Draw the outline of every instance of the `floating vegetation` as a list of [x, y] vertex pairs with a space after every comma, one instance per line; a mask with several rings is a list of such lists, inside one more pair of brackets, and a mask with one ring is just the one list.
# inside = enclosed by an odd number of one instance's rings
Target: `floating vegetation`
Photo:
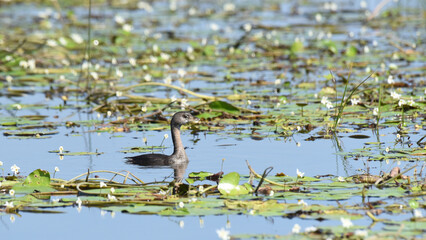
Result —
[[[356, 235], [362, 230], [367, 232], [370, 237], [388, 234], [398, 237], [410, 237], [424, 234], [424, 217], [419, 214], [419, 210], [426, 207], [420, 199], [424, 196], [426, 188], [424, 181], [415, 174], [411, 176], [404, 175], [415, 167], [408, 169], [401, 173], [398, 167], [383, 176], [361, 175], [346, 177], [326, 176], [308, 177], [299, 172], [297, 177], [280, 174], [273, 176], [258, 175], [248, 164], [251, 176], [244, 176], [242, 181], [238, 173], [231, 172], [218, 179], [215, 174], [203, 172], [189, 174], [188, 184], [161, 182], [146, 183], [129, 172], [89, 171], [70, 180], [51, 179], [49, 172], [39, 169], [34, 171], [25, 178], [3, 179], [1, 189], [4, 194], [0, 200], [3, 213], [16, 214], [23, 212], [46, 213], [61, 213], [55, 209], [73, 205], [80, 212], [83, 206], [100, 208], [105, 211], [110, 211], [136, 214], [170, 216], [198, 216], [244, 214], [258, 216], [326, 220], [342, 220], [342, 226], [326, 227], [319, 226], [295, 236], [300, 238], [317, 236], [343, 238], [349, 234]], [[366, 219], [373, 223], [370, 227], [353, 224], [351, 220]], [[404, 220], [394, 220], [383, 217], [387, 213], [403, 215]], [[362, 199], [361, 203], [340, 202], [354, 198]], [[375, 223], [383, 223], [383, 228], [379, 229], [373, 228]], [[218, 184], [211, 183], [215, 178]], [[293, 233], [298, 233], [293, 227]], [[399, 229], [398, 234], [393, 231]], [[239, 186], [241, 181], [246, 182]], [[103, 177], [109, 175], [113, 177]]]

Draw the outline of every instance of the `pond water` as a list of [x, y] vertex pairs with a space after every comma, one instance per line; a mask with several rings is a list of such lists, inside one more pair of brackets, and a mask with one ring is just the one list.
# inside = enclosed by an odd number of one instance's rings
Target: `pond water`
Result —
[[[88, 1], [59, 1], [55, 4], [48, 3], [0, 1], [0, 103], [1, 161], [6, 175], [12, 176], [11, 165], [20, 166], [19, 176], [24, 177], [39, 168], [49, 171], [56, 178], [67, 180], [88, 171], [105, 170], [130, 172], [145, 182], [173, 181], [173, 168], [146, 168], [125, 163], [125, 157], [141, 154], [124, 152], [132, 148], [146, 146], [164, 146], [162, 153], [169, 154], [173, 151], [172, 138], [164, 139], [164, 134], [170, 134], [166, 121], [152, 116], [134, 124], [131, 118], [145, 116], [164, 108], [163, 116], [170, 118], [174, 112], [184, 109], [209, 114], [198, 123], [182, 130], [183, 143], [190, 161], [185, 172], [237, 172], [246, 177], [250, 173], [246, 161], [259, 173], [272, 165], [271, 177], [281, 173], [294, 177], [297, 169], [310, 177], [321, 175], [349, 178], [354, 175], [368, 173], [378, 175], [399, 167], [402, 171], [417, 165], [419, 182], [424, 188], [424, 154], [426, 76], [424, 3], [420, 1], [392, 1], [379, 8], [381, 1], [259, 1], [157, 1], [151, 2], [127, 0], [111, 3], [95, 0], [92, 5], [91, 52], [87, 54]], [[305, 227], [333, 227], [342, 224], [340, 218], [320, 220], [312, 218], [261, 216], [246, 214], [218, 214], [182, 217], [124, 213], [97, 208], [74, 206], [54, 209], [62, 212], [57, 214], [27, 212], [25, 208], [16, 214], [0, 211], [2, 237], [21, 239], [43, 235], [56, 236], [62, 239], [89, 238], [113, 239], [131, 237], [154, 239], [200, 237], [217, 240], [217, 231], [222, 228], [242, 238], [291, 234], [295, 224]], [[348, 86], [352, 89], [373, 71], [377, 71], [353, 97], [362, 98], [361, 103], [346, 106], [335, 136], [331, 133], [349, 73], [353, 75]], [[338, 206], [365, 203], [359, 195], [342, 200], [306, 199], [306, 203]], [[395, 221], [410, 221], [415, 210], [409, 209], [397, 214], [385, 212], [378, 217]], [[367, 227], [372, 231], [380, 231], [389, 227], [386, 223], [373, 224], [369, 217], [352, 220], [356, 226]], [[390, 195], [367, 200], [409, 205], [407, 200], [395, 199]], [[217, 110], [211, 106], [212, 95], [234, 106]], [[420, 203], [419, 211], [424, 217], [424, 189], [409, 197]], [[60, 147], [72, 153], [100, 153], [91, 155], [61, 156], [57, 152]], [[151, 82], [165, 83], [169, 87], [137, 85]], [[0, 193], [0, 200], [10, 200], [5, 186]], [[414, 227], [414, 236], [421, 237], [422, 225]], [[329, 98], [334, 108], [328, 109], [321, 101]], [[282, 199], [278, 202], [300, 203], [297, 198]], [[86, 70], [88, 60], [84, 57], [89, 54], [91, 65]], [[18, 135], [29, 131], [35, 132], [26, 136]], [[85, 88], [87, 78], [91, 89]], [[336, 82], [329, 74], [334, 71]], [[181, 88], [178, 92], [169, 85]], [[416, 179], [412, 171], [407, 174]]]

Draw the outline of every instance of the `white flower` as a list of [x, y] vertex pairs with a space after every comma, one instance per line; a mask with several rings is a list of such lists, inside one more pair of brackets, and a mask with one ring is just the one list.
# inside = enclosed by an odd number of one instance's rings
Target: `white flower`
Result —
[[385, 150], [386, 152], [387, 154], [390, 150], [389, 146], [388, 148], [387, 146]]
[[188, 46], [186, 52], [187, 50], [188, 55], [189, 54], [193, 53], [194, 50], [192, 46]]
[[136, 59], [134, 58], [129, 58], [129, 61], [130, 65], [135, 66], [136, 66]]
[[14, 206], [13, 202], [11, 202], [5, 201], [7, 202], [3, 205], [7, 208], [14, 208]]
[[216, 31], [220, 30], [219, 29], [219, 25], [218, 25], [215, 23], [211, 23], [210, 26], [211, 30]]
[[0, 162], [0, 166], [3, 166], [3, 162], [1, 160]]
[[329, 109], [333, 109], [333, 104], [331, 102], [327, 102], [326, 107]]
[[271, 198], [274, 194], [274, 191], [271, 190], [269, 194], [270, 197], [271, 195]]
[[337, 179], [339, 180], [337, 181], [344, 182], [345, 180], [345, 178], [341, 176], [340, 175]]
[[378, 108], [374, 108], [373, 111], [373, 115], [376, 116], [378, 115], [379, 109]]
[[146, 112], [147, 111], [147, 107], [146, 106], [142, 106], [141, 109], [142, 112]]
[[216, 232], [218, 236], [221, 240], [226, 240], [230, 239], [230, 231], [228, 231], [223, 228], [216, 230]]
[[359, 98], [353, 98], [350, 100], [352, 105], [358, 105], [359, 102], [361, 102], [361, 99]]
[[398, 103], [399, 108], [400, 107], [407, 104], [407, 103], [404, 99], [400, 99]]
[[184, 228], [184, 221], [182, 220], [179, 221], [179, 226], [180, 228]]
[[99, 76], [97, 72], [90, 72], [90, 74], [93, 78], [94, 80], [98, 80], [99, 78]]
[[233, 3], [225, 3], [223, 6], [223, 10], [226, 12], [230, 12], [235, 11], [235, 4]]
[[171, 56], [169, 54], [165, 53], [161, 52], [163, 53], [160, 53], [160, 57], [165, 61], [166, 61], [170, 60]]
[[357, 229], [357, 231], [356, 229], [354, 233], [356, 237], [357, 236], [365, 238], [369, 235], [368, 234], [367, 230], [363, 230]]
[[47, 40], [46, 44], [51, 47], [56, 47], [58, 45], [56, 41], [52, 39], [48, 39], [50, 40]]
[[184, 208], [184, 203], [183, 202], [179, 202], [179, 206], [180, 208]]
[[370, 51], [370, 50], [368, 46], [364, 46], [364, 51], [365, 53], [369, 53]]
[[183, 78], [186, 74], [187, 72], [183, 69], [178, 69], [177, 73], [180, 78]]
[[117, 198], [115, 196], [108, 194], [107, 196], [109, 201], [117, 201]]
[[78, 197], [76, 201], [76, 203], [78, 206], [78, 208], [81, 208], [82, 202], [80, 198]]
[[308, 206], [308, 202], [307, 204], [304, 200], [298, 200], [298, 205], [307, 206]]
[[407, 105], [411, 106], [415, 105], [415, 103], [412, 98], [406, 102], [409, 104]]
[[388, 84], [393, 84], [395, 82], [393, 76], [391, 75], [389, 75], [387, 80]]
[[342, 223], [342, 226], [345, 228], [349, 228], [353, 226], [353, 224], [351, 220], [350, 219], [341, 217], [340, 219]]
[[131, 32], [133, 30], [133, 26], [129, 24], [124, 24], [122, 27], [122, 29], [126, 32]]
[[115, 15], [114, 19], [116, 23], [117, 23], [121, 25], [125, 23], [125, 19], [121, 16], [119, 15]]
[[60, 170], [56, 165], [54, 169], [55, 172], [59, 172]]
[[105, 187], [107, 187], [107, 183], [106, 185], [105, 182], [101, 181], [100, 184], [100, 188]]
[[172, 83], [172, 79], [171, 76], [168, 76], [162, 81], [167, 84], [171, 84]]
[[74, 42], [78, 44], [82, 44], [84, 41], [82, 37], [78, 34], [76, 33], [72, 33], [70, 36]]
[[302, 178], [303, 177], [305, 173], [304, 172], [300, 172], [298, 168], [296, 172], [297, 172], [297, 177]]
[[319, 13], [318, 12], [315, 16], [315, 20], [318, 22], [321, 22], [322, 20], [322, 15]]
[[169, 135], [168, 134], [164, 134], [164, 139], [168, 139]]
[[243, 26], [243, 29], [247, 32], [251, 31], [252, 27], [253, 26], [249, 23], [245, 23]]
[[296, 234], [300, 233], [301, 228], [299, 224], [295, 224], [292, 229], [292, 233]]
[[301, 145], [300, 141], [299, 143], [298, 141], [296, 144], [297, 147], [300, 147]]
[[116, 91], [116, 95], [117, 97], [121, 97], [123, 93], [124, 92], [118, 91]]
[[155, 64], [158, 63], [158, 58], [154, 56], [149, 56], [151, 62]]
[[[396, 137], [398, 139], [400, 139], [401, 135], [400, 137], [400, 134], [397, 134]], [[1, 165], [0, 164], [0, 166], [1, 166]]]
[[414, 211], [414, 217], [417, 218], [423, 218], [423, 216], [422, 212], [418, 209], [414, 209], [413, 213]]
[[116, 192], [115, 191], [114, 187], [111, 187], [110, 192], [112, 193]]
[[398, 101], [401, 97], [401, 94], [399, 94], [395, 91], [391, 91], [391, 97], [394, 99], [398, 99]]
[[11, 215], [10, 218], [11, 223], [14, 223], [15, 221], [15, 216], [13, 215]]
[[313, 232], [317, 231], [317, 228], [313, 226], [309, 226], [311, 227], [306, 227], [305, 230], [305, 232], [310, 233], [308, 232]]
[[122, 78], [124, 75], [122, 71], [118, 68], [116, 68], [116, 76], [120, 78]]
[[144, 80], [148, 82], [150, 82], [152, 80], [152, 76], [150, 74], [146, 74], [144, 77]]
[[154, 44], [152, 47], [152, 48], [154, 52], [158, 52], [159, 50], [159, 48], [157, 44]]
[[328, 97], [324, 96], [323, 95], [321, 102], [322, 104], [326, 105], [329, 101], [328, 102]]
[[11, 171], [15, 173], [13, 174], [18, 174], [19, 170], [20, 170], [20, 166], [19, 168], [15, 163], [11, 168]]

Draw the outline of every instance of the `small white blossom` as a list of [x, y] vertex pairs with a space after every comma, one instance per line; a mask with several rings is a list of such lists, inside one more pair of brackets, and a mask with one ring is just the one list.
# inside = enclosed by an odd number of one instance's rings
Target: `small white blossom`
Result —
[[78, 208], [81, 208], [82, 202], [80, 198], [78, 197], [76, 201], [76, 203], [78, 206]]
[[331, 102], [327, 102], [326, 107], [329, 109], [333, 109], [333, 104]]
[[223, 10], [226, 12], [231, 12], [235, 11], [235, 7], [236, 8], [234, 3], [225, 3], [223, 7]]
[[408, 104], [407, 103], [404, 99], [400, 99], [398, 103], [398, 106], [401, 107], [404, 105]]
[[122, 25], [125, 23], [125, 19], [121, 16], [119, 15], [115, 15], [114, 17], [114, 21], [119, 24]]
[[126, 32], [131, 32], [133, 30], [133, 26], [129, 24], [124, 24], [122, 27], [122, 29]]
[[322, 20], [322, 15], [319, 13], [318, 12], [315, 16], [316, 23], [317, 22], [321, 22]]
[[219, 25], [215, 23], [211, 23], [210, 25], [210, 29], [214, 31], [218, 31], [220, 27], [219, 26]]
[[309, 226], [311, 227], [306, 227], [305, 230], [306, 233], [314, 232], [317, 231], [317, 228], [313, 226]]
[[15, 190], [11, 189], [10, 191], [9, 189], [9, 195], [14, 196], [15, 194]]
[[415, 103], [413, 99], [411, 97], [411, 99], [407, 101], [407, 103], [410, 107], [411, 106], [415, 105]]
[[115, 191], [114, 187], [111, 187], [110, 192], [112, 193], [116, 192]]
[[14, 206], [13, 202], [11, 202], [5, 201], [7, 202], [3, 205], [7, 208], [14, 208]]
[[344, 182], [345, 180], [345, 178], [341, 176], [340, 175], [337, 179], [339, 180], [337, 181]]
[[292, 229], [292, 233], [296, 234], [300, 233], [301, 228], [299, 224], [295, 224]]
[[394, 81], [394, 77], [391, 75], [389, 75], [387, 81], [388, 84], [392, 84], [396, 81]]
[[122, 71], [118, 68], [116, 68], [116, 75], [118, 78], [122, 78], [124, 75]]
[[179, 202], [179, 206], [180, 208], [184, 208], [184, 203], [183, 202]]
[[115, 196], [108, 194], [107, 196], [109, 201], [117, 201], [117, 198]]
[[129, 62], [131, 66], [136, 66], [136, 59], [134, 58], [129, 58]]
[[357, 229], [357, 231], [356, 229], [354, 233], [356, 237], [357, 236], [365, 238], [368, 236], [368, 232], [367, 230], [363, 230]]
[[304, 200], [298, 200], [298, 205], [307, 206], [308, 206], [308, 202], [307, 204]]
[[59, 172], [60, 170], [56, 165], [54, 169], [55, 172]]
[[399, 94], [395, 91], [391, 91], [391, 97], [394, 99], [398, 99], [398, 101], [401, 97], [401, 94]]
[[178, 69], [177, 73], [180, 78], [183, 78], [186, 74], [187, 72], [183, 69]]
[[100, 188], [105, 187], [107, 187], [107, 183], [106, 185], [105, 182], [101, 181], [100, 184]]
[[379, 109], [378, 108], [374, 108], [373, 111], [373, 115], [376, 116], [378, 115], [379, 111]]
[[72, 33], [70, 36], [73, 41], [78, 44], [82, 44], [84, 41], [82, 37], [78, 34], [76, 33]]
[[361, 99], [359, 98], [353, 98], [350, 100], [352, 105], [358, 105], [359, 102], [361, 102]]
[[414, 212], [414, 217], [417, 218], [423, 218], [423, 214], [422, 214], [421, 210], [417, 209], [414, 209], [413, 214]]
[[15, 173], [13, 174], [18, 174], [19, 170], [20, 170], [20, 166], [19, 168], [15, 163], [11, 168], [11, 171]]
[[216, 230], [216, 232], [218, 236], [221, 240], [226, 240], [230, 239], [230, 231], [228, 231], [223, 228]]
[[345, 218], [341, 217], [340, 219], [342, 223], [342, 226], [345, 228], [349, 228], [353, 226], [353, 225], [352, 221], [348, 218]]
[[302, 178], [303, 177], [305, 173], [300, 171], [299, 170], [299, 169], [296, 170], [297, 173], [297, 177]]
[[164, 134], [164, 139], [168, 139], [169, 135], [168, 134]]
[[146, 74], [144, 77], [144, 80], [148, 82], [150, 82], [152, 80], [152, 76], [150, 74]]

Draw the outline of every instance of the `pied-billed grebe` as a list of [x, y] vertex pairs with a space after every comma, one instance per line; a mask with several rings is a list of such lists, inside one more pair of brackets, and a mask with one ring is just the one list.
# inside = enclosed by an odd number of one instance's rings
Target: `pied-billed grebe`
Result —
[[144, 166], [168, 166], [188, 162], [188, 158], [181, 140], [180, 133], [180, 126], [193, 122], [198, 122], [199, 120], [198, 118], [193, 116], [190, 112], [182, 111], [183, 112], [178, 112], [173, 115], [170, 126], [171, 126], [171, 131], [174, 148], [174, 152], [170, 155], [158, 154], [147, 154], [131, 157], [127, 157], [127, 162], [133, 164]]

